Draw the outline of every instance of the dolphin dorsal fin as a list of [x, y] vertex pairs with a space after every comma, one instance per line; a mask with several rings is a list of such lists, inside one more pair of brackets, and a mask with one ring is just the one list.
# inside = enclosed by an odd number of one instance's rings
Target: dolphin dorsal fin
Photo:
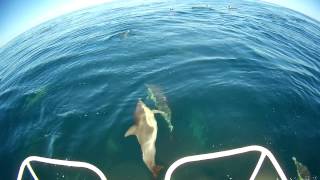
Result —
[[130, 127], [127, 131], [124, 136], [126, 137], [132, 135], [136, 135], [136, 129], [137, 129], [135, 125], [134, 125]]

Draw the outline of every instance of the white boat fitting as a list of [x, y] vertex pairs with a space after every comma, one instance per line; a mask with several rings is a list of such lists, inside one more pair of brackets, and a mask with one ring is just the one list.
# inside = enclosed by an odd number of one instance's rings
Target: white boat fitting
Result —
[[260, 152], [261, 154], [256, 166], [251, 175], [250, 180], [254, 180], [256, 177], [260, 169], [265, 158], [266, 157], [268, 157], [276, 170], [281, 180], [287, 180], [287, 178], [284, 173], [282, 169], [276, 159], [271, 152], [267, 149], [261, 146], [253, 145], [254, 146], [249, 146], [235, 149], [217, 152], [205, 154], [197, 155], [190, 156], [184, 157], [176, 161], [171, 165], [167, 171], [165, 176], [165, 180], [170, 180], [173, 173], [178, 167], [184, 164], [192, 162], [208, 160], [216, 159], [231, 156], [252, 152]]
[[30, 156], [23, 161], [19, 169], [17, 180], [21, 180], [23, 176], [24, 170], [26, 165], [32, 176], [35, 180], [39, 180], [32, 167], [31, 166], [30, 162], [40, 162], [48, 164], [64, 166], [81, 168], [85, 168], [90, 170], [97, 174], [101, 180], [105, 180], [107, 179], [100, 169], [93, 165], [85, 162], [74, 161], [64, 160], [53, 159], [35, 156]]
[[[261, 146], [254, 145], [240, 148], [223, 151], [205, 154], [196, 155], [184, 157], [174, 162], [168, 169], [165, 176], [164, 180], [170, 180], [173, 173], [178, 167], [184, 164], [193, 162], [209, 160], [238, 155], [251, 152], [260, 152], [261, 154], [256, 166], [251, 175], [250, 180], [254, 180], [256, 177], [266, 157], [268, 157], [278, 174], [281, 180], [288, 180], [273, 154], [267, 149]], [[34, 156], [30, 156], [23, 161], [20, 167], [18, 175], [17, 180], [21, 180], [23, 176], [24, 170], [26, 166], [35, 180], [39, 179], [32, 168], [30, 162], [34, 161], [39, 162], [56, 165], [81, 168], [85, 168], [90, 170], [97, 174], [101, 180], [107, 180], [106, 176], [95, 166], [85, 162], [71, 161], [65, 160], [61, 160], [46, 158]]]

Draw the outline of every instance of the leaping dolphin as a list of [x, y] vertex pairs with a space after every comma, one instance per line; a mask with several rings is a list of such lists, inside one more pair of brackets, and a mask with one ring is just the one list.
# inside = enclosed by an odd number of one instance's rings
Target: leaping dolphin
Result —
[[124, 136], [126, 137], [131, 135], [135, 135], [136, 136], [141, 147], [143, 159], [144, 162], [148, 168], [152, 173], [154, 178], [156, 178], [162, 168], [161, 166], [156, 165], [155, 161], [156, 149], [155, 144], [157, 136], [157, 132], [158, 128], [157, 123], [155, 119], [154, 113], [159, 113], [161, 112], [157, 110], [151, 111], [139, 98], [134, 115], [134, 125], [131, 126], [127, 131]]

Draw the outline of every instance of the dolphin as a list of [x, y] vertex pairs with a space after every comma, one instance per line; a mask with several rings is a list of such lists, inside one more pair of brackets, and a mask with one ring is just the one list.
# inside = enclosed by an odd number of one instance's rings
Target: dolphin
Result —
[[135, 135], [141, 147], [143, 159], [144, 162], [148, 168], [152, 173], [153, 177], [156, 178], [162, 168], [161, 166], [157, 165], [156, 165], [155, 161], [156, 149], [155, 144], [157, 136], [157, 132], [158, 128], [154, 113], [160, 113], [160, 111], [156, 110], [152, 111], [145, 105], [141, 99], [139, 99], [136, 108], [134, 115], [134, 125], [131, 126], [127, 131], [124, 136], [126, 137], [131, 135]]
[[298, 161], [297, 160], [295, 157], [292, 157], [292, 161], [293, 160], [295, 165], [297, 169], [298, 179], [301, 180], [307, 180], [311, 179], [311, 176], [309, 171], [306, 166], [301, 163]]
[[230, 6], [232, 5], [228, 5], [228, 10], [236, 10], [238, 8], [234, 7]]
[[169, 108], [167, 99], [160, 87], [156, 86], [157, 85], [146, 84], [147, 90], [148, 90], [148, 94], [147, 99], [148, 99], [152, 100], [155, 104], [156, 108], [160, 111], [157, 112], [162, 115], [165, 121], [167, 122], [170, 132], [172, 132], [174, 127], [173, 126], [171, 122], [171, 109]]
[[212, 8], [208, 6], [210, 5], [207, 4], [203, 5], [195, 6], [191, 7], [191, 9], [200, 10], [204, 9], [203, 10], [205, 9], [210, 10], [215, 10]]
[[43, 87], [33, 92], [27, 96], [25, 106], [24, 104], [24, 109], [27, 110], [32, 107], [36, 105], [44, 99], [44, 98], [47, 94], [48, 89], [47, 87]]

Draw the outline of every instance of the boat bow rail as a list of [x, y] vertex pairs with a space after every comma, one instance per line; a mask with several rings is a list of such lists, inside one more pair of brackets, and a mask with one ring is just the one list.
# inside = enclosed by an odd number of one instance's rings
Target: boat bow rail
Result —
[[[223, 151], [205, 154], [196, 155], [184, 157], [174, 162], [168, 169], [165, 175], [164, 180], [170, 180], [173, 173], [179, 166], [189, 163], [193, 162], [209, 160], [238, 155], [251, 152], [260, 152], [261, 154], [259, 159], [251, 175], [250, 180], [254, 180], [256, 177], [266, 157], [269, 159], [277, 172], [281, 180], [288, 180], [284, 173], [282, 169], [274, 156], [269, 150], [261, 146], [254, 145], [240, 148]], [[46, 158], [35, 156], [30, 156], [23, 161], [20, 167], [18, 175], [17, 180], [21, 180], [23, 176], [24, 170], [26, 166], [35, 180], [39, 179], [34, 171], [31, 166], [30, 162], [40, 162], [55, 165], [65, 166], [72, 167], [81, 168], [85, 168], [90, 170], [97, 174], [101, 180], [107, 180], [106, 176], [98, 168], [91, 164], [84, 162], [73, 161], [65, 160], [61, 160]]]
[[107, 179], [105, 175], [102, 172], [102, 171], [95, 166], [91, 164], [84, 162], [75, 161], [63, 160], [53, 159], [35, 156], [30, 156], [23, 161], [20, 167], [18, 175], [17, 180], [21, 180], [23, 176], [24, 170], [26, 165], [32, 176], [35, 180], [39, 180], [30, 163], [31, 162], [40, 162], [48, 164], [64, 166], [80, 168], [85, 168], [90, 170], [97, 174], [101, 180], [105, 180]]
[[284, 173], [282, 169], [274, 156], [269, 150], [261, 146], [253, 145], [254, 146], [249, 146], [235, 149], [217, 152], [205, 154], [197, 155], [190, 156], [184, 157], [176, 161], [171, 165], [167, 171], [165, 176], [165, 180], [170, 180], [173, 173], [178, 167], [184, 164], [190, 163], [193, 162], [209, 160], [221, 158], [231, 156], [233, 156], [245, 153], [254, 152], [259, 152], [261, 153], [260, 157], [252, 174], [251, 175], [250, 180], [254, 180], [256, 177], [262, 165], [265, 158], [268, 157], [276, 170], [281, 180], [287, 180], [287, 178]]

